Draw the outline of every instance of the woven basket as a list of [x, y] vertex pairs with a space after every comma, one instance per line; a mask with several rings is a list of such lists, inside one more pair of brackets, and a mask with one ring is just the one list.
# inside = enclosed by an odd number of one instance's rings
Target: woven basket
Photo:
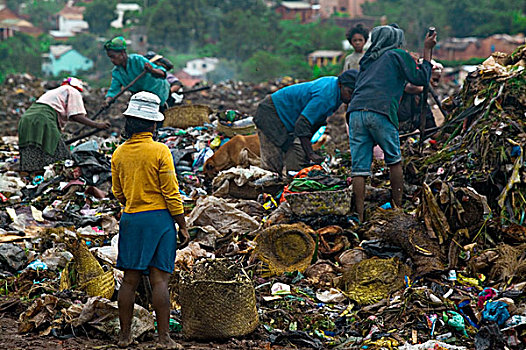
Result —
[[198, 339], [224, 339], [246, 335], [254, 331], [258, 324], [258, 315], [256, 305], [255, 291], [250, 279], [237, 265], [229, 266], [225, 259], [218, 259], [214, 260], [205, 260], [195, 264], [192, 273], [181, 273], [181, 280], [179, 286], [179, 300], [181, 307], [182, 316], [183, 334], [185, 338]]
[[248, 125], [246, 126], [236, 127], [232, 126], [232, 127], [225, 125], [219, 122], [216, 127], [216, 131], [223, 134], [228, 137], [232, 138], [236, 135], [248, 135], [255, 134], [256, 132], [256, 128], [255, 124]]
[[86, 292], [90, 296], [100, 296], [109, 299], [113, 296], [114, 291], [115, 287], [115, 282], [113, 274], [113, 271], [110, 270], [99, 276], [81, 285], [80, 284], [80, 288]]
[[165, 119], [162, 126], [178, 128], [184, 129], [190, 127], [201, 126], [206, 123], [210, 123], [209, 114], [212, 113], [212, 109], [208, 106], [204, 105], [185, 105], [181, 106], [175, 106], [168, 109], [164, 112]]
[[352, 193], [348, 188], [343, 190], [333, 191], [305, 192], [287, 194], [285, 197], [290, 206], [293, 213], [298, 216], [340, 215], [346, 215], [350, 214]]
[[[105, 272], [93, 254], [88, 249], [84, 240], [77, 238], [67, 238], [66, 243], [68, 250], [72, 253], [75, 262], [74, 267], [78, 275], [79, 288], [91, 296], [101, 296], [110, 299], [114, 292], [115, 283], [112, 270]], [[69, 288], [71, 285], [70, 281], [66, 280], [68, 278], [70, 266], [64, 269], [63, 273], [64, 281], [61, 277], [60, 286], [62, 288]]]
[[310, 266], [315, 250], [316, 243], [312, 237], [315, 233], [311, 228], [302, 223], [299, 223], [290, 225], [286, 224], [278, 225], [274, 225], [260, 232], [255, 239], [257, 246], [254, 252], [260, 260], [267, 264], [269, 269], [270, 275], [279, 275], [285, 272], [292, 272], [297, 271], [304, 272]]

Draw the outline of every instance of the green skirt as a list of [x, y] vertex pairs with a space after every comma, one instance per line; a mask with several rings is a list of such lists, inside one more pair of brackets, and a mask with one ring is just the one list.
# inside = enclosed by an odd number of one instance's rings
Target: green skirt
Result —
[[68, 159], [70, 155], [69, 149], [61, 138], [61, 134], [57, 122], [57, 112], [51, 107], [47, 105], [39, 103], [35, 103], [24, 113], [19, 122], [18, 128], [20, 159], [20, 171], [42, 171], [44, 166], [63, 160]]
[[54, 155], [60, 140], [61, 140], [61, 133], [58, 126], [57, 117], [57, 112], [51, 107], [45, 104], [38, 103], [34, 103], [23, 115], [20, 120], [18, 125], [19, 147], [36, 146], [41, 149], [49, 155]]

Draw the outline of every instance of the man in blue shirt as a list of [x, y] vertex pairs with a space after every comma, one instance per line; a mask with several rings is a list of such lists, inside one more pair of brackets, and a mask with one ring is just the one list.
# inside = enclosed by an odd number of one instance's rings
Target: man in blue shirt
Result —
[[342, 103], [349, 103], [354, 87], [358, 70], [349, 70], [336, 77], [323, 77], [316, 80], [286, 87], [265, 98], [259, 105], [254, 120], [257, 127], [260, 144], [262, 167], [282, 175], [284, 164], [287, 170], [299, 170], [309, 165], [310, 161], [318, 164], [324, 161], [322, 157], [314, 153], [310, 140], [319, 127], [325, 124], [328, 117], [338, 109]]
[[126, 51], [126, 40], [122, 37], [117, 37], [105, 43], [104, 47], [108, 56], [114, 65], [112, 72], [112, 79], [110, 87], [106, 95], [106, 103], [109, 103], [115, 95], [119, 93], [121, 89], [133, 81], [145, 69], [148, 73], [138, 80], [133, 86], [129, 88], [130, 92], [135, 93], [141, 91], [147, 91], [153, 93], [159, 97], [161, 101], [161, 111], [168, 98], [170, 88], [169, 84], [166, 80], [166, 70], [162, 67], [149, 62], [144, 56], [135, 54], [128, 55]]
[[349, 130], [352, 165], [353, 189], [358, 217], [363, 222], [365, 189], [365, 178], [371, 174], [370, 170], [373, 156], [373, 147], [377, 144], [381, 147], [384, 153], [385, 161], [389, 168], [392, 191], [392, 198], [395, 206], [401, 207], [402, 203], [403, 175], [398, 127], [398, 118], [397, 114], [399, 103], [407, 81], [418, 87], [429, 83], [432, 67], [430, 62], [432, 49], [436, 43], [436, 33], [426, 36], [424, 44], [424, 62], [417, 65], [413, 58], [406, 51], [399, 49], [404, 40], [404, 32], [395, 25], [375, 27], [371, 32], [371, 46], [360, 61], [360, 72], [357, 78], [355, 91], [348, 109], [349, 115]]

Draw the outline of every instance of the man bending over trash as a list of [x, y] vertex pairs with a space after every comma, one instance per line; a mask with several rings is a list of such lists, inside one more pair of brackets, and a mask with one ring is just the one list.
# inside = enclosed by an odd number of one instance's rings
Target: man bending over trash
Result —
[[337, 77], [333, 76], [320, 78], [316, 80], [286, 87], [268, 96], [259, 104], [254, 120], [257, 127], [260, 144], [262, 166], [266, 169], [278, 173], [281, 178], [284, 166], [287, 171], [294, 170], [299, 170], [309, 165], [310, 161], [319, 164], [324, 159], [313, 151], [310, 140], [312, 136], [341, 105], [350, 101], [358, 71], [354, 70], [347, 70]]
[[163, 121], [164, 117], [159, 111], [159, 98], [150, 92], [140, 92], [132, 96], [128, 108], [124, 113], [125, 119], [125, 132], [130, 139], [116, 149], [111, 159], [112, 181], [112, 191], [121, 204], [125, 206], [120, 220], [118, 250], [117, 268], [124, 270], [124, 279], [119, 291], [118, 300], [120, 327], [119, 347], [128, 347], [132, 342], [131, 327], [136, 289], [143, 273], [148, 270], [152, 289], [152, 301], [158, 325], [159, 345], [165, 348], [183, 348], [169, 337], [170, 302], [168, 284], [173, 271], [176, 254], [177, 234], [174, 223], [178, 224], [180, 233], [186, 242], [189, 238], [185, 222], [183, 207], [173, 161], [170, 151], [166, 145], [153, 141], [152, 136], [157, 123]]
[[348, 109], [349, 114], [350, 145], [352, 164], [353, 190], [356, 200], [356, 208], [359, 219], [363, 223], [365, 188], [365, 177], [371, 174], [370, 170], [373, 156], [373, 147], [378, 143], [385, 155], [385, 161], [389, 168], [393, 202], [398, 207], [402, 206], [403, 175], [399, 137], [397, 112], [400, 99], [402, 95], [406, 81], [418, 86], [428, 84], [430, 79], [432, 67], [430, 62], [432, 49], [436, 43], [436, 33], [426, 35], [424, 43], [424, 58], [423, 63], [417, 65], [411, 55], [400, 48], [404, 40], [404, 34], [397, 24], [375, 27], [371, 32], [371, 45], [360, 62], [360, 72], [357, 78], [355, 91]]

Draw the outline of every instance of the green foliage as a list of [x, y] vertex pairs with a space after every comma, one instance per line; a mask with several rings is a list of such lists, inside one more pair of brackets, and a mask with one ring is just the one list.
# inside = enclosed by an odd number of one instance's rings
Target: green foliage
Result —
[[253, 56], [242, 64], [242, 78], [249, 81], [258, 82], [280, 76], [286, 67], [282, 58], [267, 51], [257, 51]]
[[[272, 45], [275, 41], [275, 37], [273, 34], [276, 30], [276, 23], [274, 23], [274, 16], [269, 13], [258, 13], [251, 10], [241, 11], [243, 10], [235, 10], [225, 15], [221, 24], [220, 33], [220, 43], [219, 41], [220, 54], [227, 59], [233, 59], [241, 61], [245, 61], [250, 57], [258, 50], [270, 50]], [[266, 16], [264, 20], [261, 19]]]
[[106, 33], [110, 27], [112, 21], [117, 18], [115, 12], [117, 0], [94, 0], [94, 1], [86, 5], [86, 9], [84, 13], [84, 20], [88, 22], [89, 26], [90, 32], [102, 35]]
[[240, 65], [238, 62], [231, 60], [227, 60], [221, 59], [215, 69], [215, 70], [207, 74], [207, 79], [214, 82], [218, 82], [228, 80], [234, 80], [239, 77]]
[[368, 2], [363, 5], [364, 13], [369, 16], [386, 16], [388, 23], [396, 23], [405, 30], [407, 45], [410, 49], [421, 48], [427, 27], [435, 26], [441, 38], [452, 36], [458, 37], [475, 36], [483, 37], [498, 33], [506, 33], [513, 34], [526, 31], [526, 6], [524, 0], [445, 0], [441, 1], [429, 0], [420, 0], [416, 6], [414, 1], [408, 0], [379, 0], [373, 3]]
[[183, 69], [188, 61], [201, 57], [198, 55], [193, 53], [185, 54], [176, 54], [175, 55], [173, 51], [164, 50], [160, 50], [159, 53], [166, 57], [171, 61], [174, 66], [174, 71], [175, 71]]
[[30, 1], [27, 1], [22, 13], [23, 14], [30, 16], [32, 24], [47, 31], [56, 27], [56, 22], [53, 16], [61, 10], [65, 6], [66, 2], [65, 0], [47, 1], [43, 1], [34, 0]]
[[192, 48], [194, 43], [197, 44], [202, 43], [204, 35], [203, 29], [206, 24], [206, 19], [203, 15], [202, 9], [205, 5], [205, 0], [195, 0], [191, 1], [181, 0], [160, 0], [158, 5], [154, 7], [146, 9], [144, 14], [149, 40], [151, 43], [165, 46], [169, 45], [181, 51], [186, 52]]
[[470, 58], [472, 59], [464, 60], [458, 60], [454, 61], [446, 60], [438, 60], [440, 63], [447, 67], [456, 67], [466, 65], [476, 65], [480, 64], [485, 61], [486, 58]]
[[85, 77], [88, 73], [101, 72], [111, 71], [113, 67], [112, 63], [107, 56], [105, 51], [103, 48], [103, 43], [98, 41], [96, 35], [88, 33], [82, 33], [73, 37], [68, 40], [68, 44], [72, 45], [74, 49], [83, 55], [87, 57], [93, 61], [93, 68], [88, 72], [83, 72], [86, 74], [79, 74], [78, 73], [79, 77]]
[[329, 65], [322, 67], [318, 69], [313, 69], [312, 74], [312, 78], [315, 79], [325, 76], [336, 76], [340, 74], [342, 68], [341, 64], [329, 64]]
[[21, 33], [16, 33], [14, 36], [3, 41], [0, 41], [0, 57], [2, 57], [2, 65], [0, 65], [0, 83], [4, 80], [7, 74], [21, 72], [27, 72], [36, 75], [40, 74], [42, 61], [39, 41], [31, 36]]

